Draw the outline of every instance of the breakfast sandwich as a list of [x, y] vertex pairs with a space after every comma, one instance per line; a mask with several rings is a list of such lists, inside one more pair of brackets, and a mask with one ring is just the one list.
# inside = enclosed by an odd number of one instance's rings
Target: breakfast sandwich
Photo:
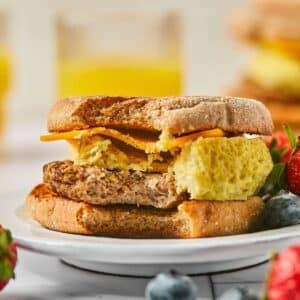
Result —
[[41, 141], [48, 142], [63, 140], [70, 144], [73, 150], [73, 160], [48, 162], [43, 169], [43, 182], [35, 187], [27, 197], [26, 207], [32, 218], [47, 228], [58, 231], [81, 234], [118, 237], [145, 238], [194, 238], [238, 234], [254, 230], [259, 223], [264, 204], [258, 194], [273, 166], [270, 154], [260, 135], [271, 135], [273, 126], [269, 112], [263, 104], [255, 100], [227, 97], [162, 97], [158, 98], [91, 96], [68, 98], [57, 102], [49, 112], [48, 121], [49, 134], [41, 135]]
[[255, 98], [263, 100], [271, 112], [276, 126], [280, 127], [283, 122], [287, 122], [295, 128], [300, 129], [300, 42], [300, 0], [252, 0], [249, 7], [237, 11], [232, 16], [230, 25], [231, 31], [236, 38], [243, 44], [254, 46], [255, 49], [253, 57], [244, 72], [240, 81], [228, 91], [228, 95]]

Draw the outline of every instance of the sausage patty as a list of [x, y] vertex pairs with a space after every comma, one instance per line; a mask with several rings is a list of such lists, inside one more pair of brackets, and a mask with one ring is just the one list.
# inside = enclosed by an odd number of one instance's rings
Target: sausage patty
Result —
[[179, 203], [188, 199], [188, 195], [184, 193], [178, 194], [175, 187], [174, 177], [167, 173], [162, 174], [158, 173], [144, 173], [137, 171], [127, 171], [109, 170], [95, 166], [84, 166], [76, 165], [71, 161], [56, 161], [46, 164], [43, 169], [44, 175], [44, 181], [57, 195], [70, 199], [97, 205], [128, 204], [151, 206], [158, 208], [168, 208], [176, 206]]

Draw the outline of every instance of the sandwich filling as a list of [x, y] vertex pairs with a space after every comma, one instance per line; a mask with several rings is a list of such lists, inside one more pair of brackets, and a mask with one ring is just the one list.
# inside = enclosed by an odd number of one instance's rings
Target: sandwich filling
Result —
[[[250, 138], [243, 136], [230, 136], [220, 129], [212, 129], [174, 138], [167, 132], [162, 132], [157, 139], [152, 135], [148, 138], [145, 132], [143, 140], [132, 134], [125, 134], [113, 129], [113, 137], [108, 134], [89, 134], [87, 129], [81, 136], [80, 131], [76, 131], [75, 135], [68, 133], [60, 133], [48, 136], [42, 136], [42, 140], [66, 139], [72, 144], [74, 151], [74, 164], [83, 167], [96, 167], [117, 172], [140, 172], [147, 174], [167, 174], [169, 178], [173, 178], [177, 195], [188, 195], [188, 199], [204, 200], [245, 200], [250, 196], [255, 195], [264, 183], [273, 166], [271, 157], [267, 148], [260, 137]], [[149, 181], [148, 185], [156, 186], [158, 182]]]
[[79, 143], [71, 142], [74, 152], [74, 162], [79, 165], [86, 166], [91, 166], [93, 165], [111, 170], [133, 170], [147, 172], [166, 172], [168, 167], [168, 163], [170, 160], [170, 155], [167, 153], [146, 153], [143, 151], [119, 141], [100, 136], [94, 136], [90, 137], [82, 137]]

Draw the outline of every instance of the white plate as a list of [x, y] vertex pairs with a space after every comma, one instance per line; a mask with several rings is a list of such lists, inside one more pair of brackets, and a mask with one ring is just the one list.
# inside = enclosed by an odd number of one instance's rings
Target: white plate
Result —
[[188, 274], [201, 274], [221, 271], [243, 267], [261, 262], [267, 259], [271, 251], [279, 250], [300, 240], [300, 225], [293, 226], [280, 229], [233, 236], [184, 240], [174, 239], [126, 239], [94, 237], [61, 233], [48, 230], [44, 228], [24, 214], [22, 208], [16, 208], [21, 200], [0, 201], [0, 217], [1, 223], [11, 229], [16, 240], [20, 245], [31, 250], [50, 254], [56, 256], [73, 265], [96, 271], [125, 275], [150, 276], [167, 269], [174, 268]]

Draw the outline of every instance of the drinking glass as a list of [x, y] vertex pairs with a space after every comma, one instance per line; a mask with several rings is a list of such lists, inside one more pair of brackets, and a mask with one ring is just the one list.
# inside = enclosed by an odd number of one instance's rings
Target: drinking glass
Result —
[[8, 43], [7, 24], [7, 20], [4, 14], [0, 13], [0, 138], [2, 144], [2, 139], [4, 131], [6, 115], [7, 115], [6, 110], [6, 97], [9, 87], [11, 75], [11, 64], [10, 53]]
[[183, 75], [181, 41], [181, 26], [180, 19], [175, 13], [148, 13], [115, 13], [105, 14], [100, 12], [86, 13], [81, 12], [77, 14], [72, 13], [62, 14], [58, 17], [56, 29], [57, 34], [58, 66], [58, 93], [61, 98], [74, 95], [84, 95], [101, 94], [127, 96], [137, 95], [150, 96], [181, 95], [183, 91]]

